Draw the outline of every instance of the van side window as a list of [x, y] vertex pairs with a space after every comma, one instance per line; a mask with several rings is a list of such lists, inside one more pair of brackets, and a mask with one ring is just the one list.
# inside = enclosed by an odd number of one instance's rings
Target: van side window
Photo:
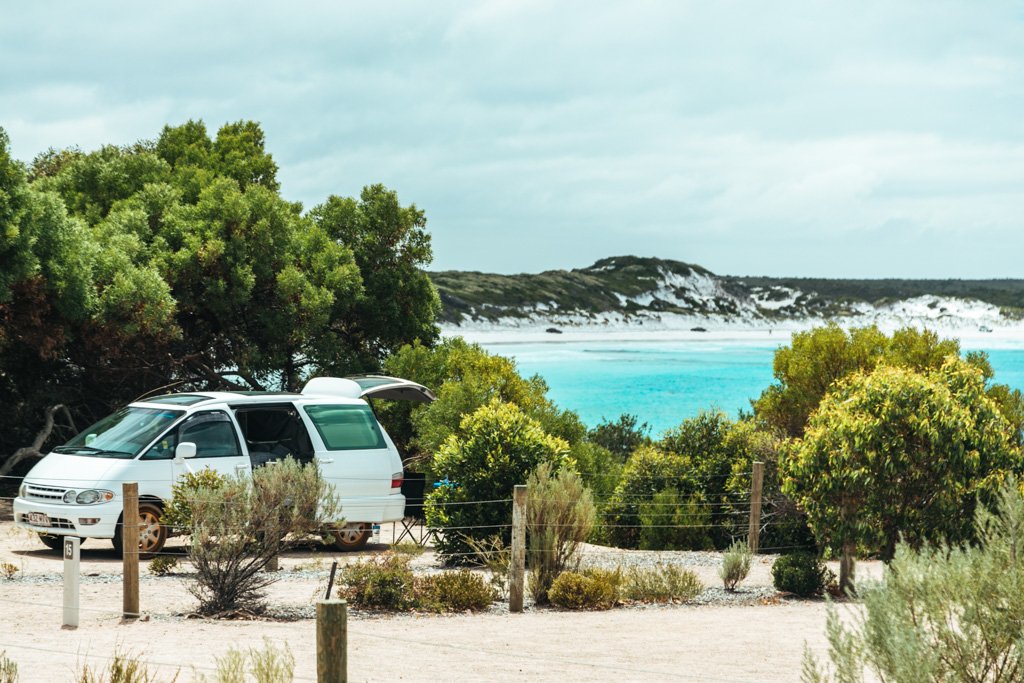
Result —
[[369, 406], [353, 405], [306, 405], [304, 409], [319, 433], [328, 450], [347, 450], [380, 449], [386, 448], [386, 444], [376, 419]]
[[241, 456], [241, 451], [235, 430], [227, 414], [219, 411], [197, 413], [190, 417], [176, 429], [168, 433], [141, 457], [145, 460], [173, 458], [177, 443], [188, 442], [196, 443], [197, 450], [196, 458], [229, 457]]

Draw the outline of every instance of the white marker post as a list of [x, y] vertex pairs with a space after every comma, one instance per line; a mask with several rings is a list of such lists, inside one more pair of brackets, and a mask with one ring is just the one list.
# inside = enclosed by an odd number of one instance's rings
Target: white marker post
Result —
[[77, 628], [79, 624], [79, 595], [80, 573], [80, 538], [76, 536], [65, 536], [63, 545], [64, 551], [64, 589], [63, 612], [63, 627]]

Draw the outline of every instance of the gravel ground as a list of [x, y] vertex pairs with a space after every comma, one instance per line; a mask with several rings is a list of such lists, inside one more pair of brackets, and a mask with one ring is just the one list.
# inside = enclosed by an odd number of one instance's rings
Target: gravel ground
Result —
[[[797, 681], [805, 644], [818, 654], [824, 650], [825, 602], [779, 598], [770, 585], [771, 556], [757, 556], [748, 579], [735, 594], [724, 591], [717, 573], [721, 559], [718, 553], [629, 551], [585, 545], [584, 566], [631, 567], [671, 562], [694, 570], [707, 588], [687, 605], [637, 605], [601, 612], [575, 612], [528, 606], [525, 614], [509, 614], [507, 604], [496, 603], [490, 611], [477, 614], [380, 614], [351, 609], [348, 653], [350, 680], [429, 681], [452, 678], [468, 681], [517, 680], [584, 680]], [[362, 553], [338, 554], [313, 544], [282, 557], [280, 580], [267, 590], [272, 619], [227, 621], [187, 618], [197, 603], [188, 591], [189, 565], [170, 576], [153, 576], [143, 561], [140, 585], [143, 620], [121, 622], [121, 564], [108, 543], [90, 540], [82, 548], [81, 624], [76, 630], [61, 629], [62, 559], [8, 522], [0, 522], [0, 562], [9, 562], [20, 568], [12, 581], [0, 580], [0, 606], [6, 627], [0, 634], [0, 649], [20, 665], [21, 681], [71, 681], [82, 663], [101, 664], [117, 649], [134, 652], [150, 663], [165, 681], [180, 668], [179, 681], [194, 680], [193, 670], [207, 673], [230, 647], [260, 646], [265, 640], [289, 646], [297, 659], [297, 680], [315, 680], [315, 602], [323, 597], [332, 560], [347, 563], [387, 549], [382, 542]], [[411, 560], [417, 572], [438, 572], [437, 559], [431, 550]], [[861, 576], [878, 572], [873, 562], [857, 566]]]

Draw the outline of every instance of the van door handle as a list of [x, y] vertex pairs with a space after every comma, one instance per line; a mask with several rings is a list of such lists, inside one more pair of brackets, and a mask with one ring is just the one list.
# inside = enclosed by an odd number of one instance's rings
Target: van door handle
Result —
[[335, 461], [331, 458], [318, 458], [317, 461], [322, 464], [330, 464], [334, 462]]
[[244, 470], [249, 469], [249, 465], [243, 464], [237, 464], [235, 467], [236, 470]]

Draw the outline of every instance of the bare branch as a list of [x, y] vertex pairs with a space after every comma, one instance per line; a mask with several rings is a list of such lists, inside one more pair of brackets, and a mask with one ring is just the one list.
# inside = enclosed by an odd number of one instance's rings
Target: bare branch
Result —
[[62, 410], [73, 427], [74, 423], [65, 405], [57, 404], [47, 409], [45, 415], [45, 421], [43, 426], [36, 436], [32, 444], [18, 449], [0, 466], [0, 476], [8, 475], [20, 463], [29, 458], [42, 458], [45, 454], [40, 450], [53, 431], [55, 421], [54, 417], [57, 412]]

